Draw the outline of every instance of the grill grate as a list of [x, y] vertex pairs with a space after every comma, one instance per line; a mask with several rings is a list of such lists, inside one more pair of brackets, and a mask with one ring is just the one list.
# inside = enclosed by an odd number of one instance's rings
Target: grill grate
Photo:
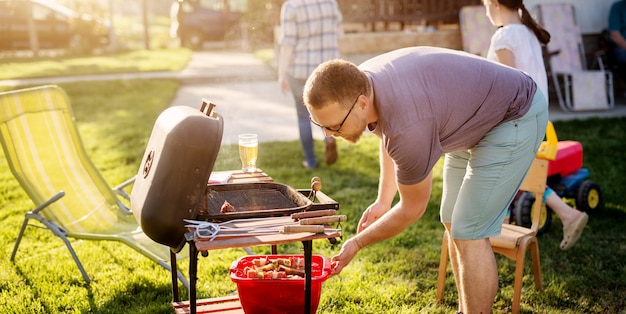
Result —
[[[217, 221], [221, 221], [242, 218], [254, 218], [289, 215], [292, 213], [304, 210], [311, 206], [312, 202], [306, 197], [287, 185], [276, 183], [243, 183], [238, 184], [208, 185], [206, 195], [206, 207], [205, 211], [199, 213], [198, 219]], [[221, 213], [221, 208], [225, 201], [231, 204], [236, 210], [232, 212]]]
[[223, 191], [219, 192], [213, 191], [209, 192], [207, 203], [207, 207], [209, 212], [219, 211], [224, 201], [227, 201], [235, 207], [237, 211], [255, 211], [286, 208], [297, 207], [298, 205], [288, 198], [283, 195], [280, 191], [272, 189], [270, 190], [264, 190], [254, 189], [256, 190], [234, 191]]

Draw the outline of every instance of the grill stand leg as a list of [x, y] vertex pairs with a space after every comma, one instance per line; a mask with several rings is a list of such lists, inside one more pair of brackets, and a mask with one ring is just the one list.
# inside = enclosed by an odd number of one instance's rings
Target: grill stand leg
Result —
[[196, 296], [197, 272], [198, 254], [199, 252], [195, 245], [195, 243], [192, 239], [188, 244], [190, 250], [189, 259], [190, 257], [189, 270], [189, 278], [190, 282], [189, 285], [190, 286], [189, 291], [189, 306], [191, 314], [196, 314]]
[[176, 253], [170, 250], [170, 259], [172, 282], [172, 293], [174, 302], [179, 302], [180, 300], [178, 288], [178, 283], [177, 272], [178, 274], [177, 266], [177, 262]]
[[305, 269], [305, 289], [304, 294], [305, 292], [304, 312], [306, 314], [310, 314], [311, 310], [312, 276], [312, 240], [302, 242], [304, 247]]

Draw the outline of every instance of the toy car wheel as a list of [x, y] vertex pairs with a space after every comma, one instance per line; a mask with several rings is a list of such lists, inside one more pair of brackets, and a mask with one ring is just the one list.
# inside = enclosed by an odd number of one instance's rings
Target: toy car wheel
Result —
[[576, 208], [581, 211], [589, 212], [602, 209], [603, 205], [603, 199], [601, 190], [599, 184], [589, 180], [587, 180], [582, 182], [578, 189], [576, 196]]
[[548, 230], [551, 224], [553, 210], [549, 207], [546, 205], [544, 205], [541, 211], [541, 216], [542, 214], [537, 232], [538, 235], [542, 234]]
[[[513, 220], [515, 224], [523, 227], [530, 228], [532, 224], [532, 208], [535, 201], [535, 198], [532, 193], [528, 192], [522, 192], [517, 198], [514, 205], [512, 215]], [[550, 227], [552, 218], [552, 210], [543, 205], [541, 212], [541, 216], [539, 220], [538, 233], [539, 235], [546, 231]]]

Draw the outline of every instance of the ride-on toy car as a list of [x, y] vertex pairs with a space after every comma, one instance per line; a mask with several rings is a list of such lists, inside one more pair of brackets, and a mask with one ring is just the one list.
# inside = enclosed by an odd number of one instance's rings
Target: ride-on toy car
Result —
[[[603, 205], [602, 193], [599, 184], [589, 179], [589, 170], [582, 167], [583, 161], [583, 149], [581, 143], [576, 141], [558, 141], [553, 124], [549, 121], [546, 133], [546, 138], [536, 157], [549, 159], [547, 184], [559, 197], [574, 199], [576, 209], [589, 213], [601, 209]], [[535, 200], [531, 193], [520, 191], [511, 203], [510, 222], [527, 227], [531, 225], [531, 211], [532, 205]], [[548, 230], [552, 221], [552, 210], [546, 205], [542, 211], [538, 233], [540, 234]]]

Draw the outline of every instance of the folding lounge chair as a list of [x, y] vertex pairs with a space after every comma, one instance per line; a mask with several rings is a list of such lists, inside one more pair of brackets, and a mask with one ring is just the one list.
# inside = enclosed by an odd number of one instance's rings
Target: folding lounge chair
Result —
[[584, 48], [580, 31], [575, 20], [575, 13], [573, 5], [565, 3], [552, 3], [550, 4], [540, 4], [536, 6], [539, 23], [551, 34], [551, 39], [547, 46], [549, 57], [548, 62], [553, 84], [556, 91], [560, 107], [565, 111], [600, 110], [606, 110], [614, 107], [614, 97], [612, 73], [604, 69], [602, 59], [598, 57], [599, 70], [587, 70]]
[[166, 262], [170, 258], [175, 270], [172, 274], [173, 282], [178, 278], [188, 290], [189, 284], [185, 277], [176, 269], [175, 257], [169, 248], [153, 241], [142, 232], [131, 212], [122, 200], [129, 199], [123, 188], [133, 183], [134, 177], [112, 189], [108, 185], [86, 154], [74, 121], [74, 116], [65, 92], [57, 86], [43, 86], [39, 87], [0, 93], [0, 139], [9, 165], [14, 175], [36, 206], [33, 210], [27, 212], [10, 258], [13, 263], [19, 245], [27, 225], [31, 219], [38, 221], [64, 241], [80, 271], [85, 281], [90, 282], [89, 278], [73, 248], [69, 238], [89, 240], [106, 240], [122, 242], [146, 256], [166, 269], [172, 271], [172, 267]]
[[460, 29], [462, 37], [462, 43], [464, 51], [484, 57], [487, 57], [487, 53], [491, 42], [491, 38], [496, 30], [496, 27], [492, 25], [489, 19], [486, 15], [486, 8], [482, 5], [463, 6], [459, 12]]

